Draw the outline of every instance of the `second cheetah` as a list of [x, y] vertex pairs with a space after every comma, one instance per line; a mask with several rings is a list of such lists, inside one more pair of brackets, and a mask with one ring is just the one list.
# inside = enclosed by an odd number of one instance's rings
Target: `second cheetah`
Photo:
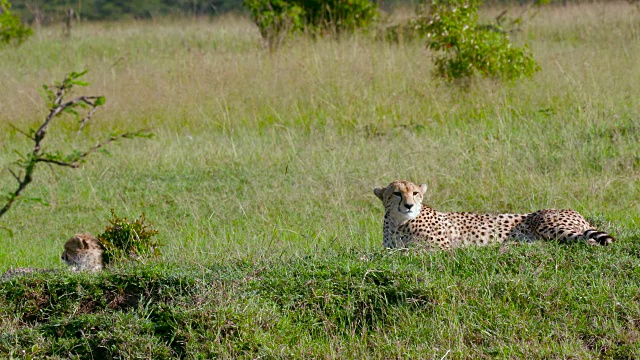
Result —
[[64, 251], [61, 257], [64, 262], [74, 271], [89, 271], [94, 272], [102, 270], [104, 266], [103, 259], [103, 254], [104, 250], [99, 240], [90, 234], [76, 234], [64, 244]]
[[583, 240], [592, 245], [607, 245], [616, 241], [609, 234], [597, 230], [577, 212], [573, 210], [546, 209], [524, 214], [491, 214], [447, 212], [440, 212], [422, 204], [423, 197], [427, 188], [424, 184], [420, 186], [408, 181], [398, 180], [384, 188], [376, 187], [373, 192], [383, 203], [385, 208], [383, 245], [387, 248], [405, 247], [410, 244], [431, 248], [450, 249], [462, 246], [501, 243], [509, 239], [521, 241], [532, 241], [537, 239], [566, 241], [564, 242]]
[[[64, 250], [61, 257], [63, 261], [67, 264], [72, 271], [86, 271], [95, 272], [103, 270], [104, 266], [103, 259], [103, 248], [98, 239], [89, 234], [76, 234], [64, 243]], [[54, 273], [60, 271], [55, 269], [20, 268], [11, 268], [0, 276], [0, 281], [8, 280], [26, 275], [44, 273]]]

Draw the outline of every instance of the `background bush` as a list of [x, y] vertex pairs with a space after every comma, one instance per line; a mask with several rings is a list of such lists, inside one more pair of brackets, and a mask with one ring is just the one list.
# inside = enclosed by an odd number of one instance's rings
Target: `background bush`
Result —
[[531, 76], [540, 69], [538, 65], [526, 47], [514, 47], [505, 32], [498, 28], [487, 26], [478, 26], [478, 8], [482, 1], [477, 0], [457, 0], [443, 1], [433, 0], [430, 19], [426, 27], [427, 39], [427, 46], [431, 49], [440, 53], [434, 58], [435, 72], [438, 76], [451, 80], [476, 76], [516, 79]]
[[286, 35], [290, 33], [299, 31], [304, 28], [303, 17], [303, 9], [299, 6], [291, 2], [280, 0], [245, 0], [245, 5], [250, 11], [253, 22], [257, 25], [263, 39], [270, 48], [274, 49], [278, 47]]
[[250, 11], [252, 20], [256, 23], [264, 39], [270, 47], [277, 47], [286, 35], [293, 32], [304, 30], [314, 35], [323, 35], [328, 33], [337, 34], [354, 31], [356, 29], [366, 27], [374, 21], [377, 15], [377, 5], [367, 0], [350, 0], [346, 1], [332, 0], [328, 1], [310, 0], [245, 0], [245, 5]]
[[19, 18], [11, 13], [11, 3], [7, 0], [0, 0], [0, 45], [14, 42], [19, 44], [26, 40], [30, 36], [32, 35], [32, 30], [24, 26], [21, 22]]

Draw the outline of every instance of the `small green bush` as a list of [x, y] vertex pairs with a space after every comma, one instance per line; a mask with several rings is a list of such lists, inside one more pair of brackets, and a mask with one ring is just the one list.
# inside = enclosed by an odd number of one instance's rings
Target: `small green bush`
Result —
[[19, 18], [11, 13], [11, 3], [7, 0], [0, 0], [0, 44], [8, 44], [14, 42], [20, 44], [33, 34], [32, 29], [24, 26], [21, 22]]
[[150, 229], [149, 225], [145, 223], [146, 219], [143, 213], [139, 219], [132, 222], [126, 218], [119, 218], [112, 208], [111, 212], [112, 218], [109, 222], [110, 224], [98, 238], [105, 249], [104, 254], [104, 261], [106, 265], [118, 260], [150, 258], [160, 255], [159, 247], [161, 244], [153, 238], [159, 231]]
[[448, 80], [468, 78], [478, 75], [485, 77], [493, 77], [508, 80], [530, 77], [540, 69], [537, 63], [532, 57], [527, 48], [514, 47], [505, 32], [499, 31], [489, 26], [478, 26], [477, 22], [480, 0], [453, 0], [443, 1], [433, 0], [431, 11], [432, 16], [426, 27], [427, 37], [427, 45], [430, 49], [439, 52], [434, 61], [437, 75]]

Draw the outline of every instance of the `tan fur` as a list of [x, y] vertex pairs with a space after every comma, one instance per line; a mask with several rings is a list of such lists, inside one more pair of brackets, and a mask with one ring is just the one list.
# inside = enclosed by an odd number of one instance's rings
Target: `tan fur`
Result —
[[[64, 262], [74, 271], [88, 271], [95, 272], [100, 271], [104, 268], [103, 261], [103, 248], [98, 239], [89, 234], [76, 234], [64, 244], [64, 251], [61, 257]], [[22, 268], [15, 268], [10, 269], [0, 276], [0, 281], [4, 281], [23, 276], [32, 274], [56, 272], [60, 270], [50, 269]]]
[[64, 244], [64, 251], [61, 257], [64, 262], [74, 271], [90, 271], [94, 272], [103, 270], [103, 248], [98, 239], [89, 234], [76, 234]]
[[433, 248], [449, 249], [461, 246], [476, 245], [484, 245], [514, 239], [520, 241], [532, 241], [537, 239], [567, 241], [584, 240], [591, 244], [609, 245], [615, 239], [608, 234], [596, 230], [577, 211], [567, 210], [546, 209], [524, 214], [489, 214], [446, 212], [440, 212], [422, 204], [426, 185], [419, 186], [409, 181], [399, 180], [393, 182], [385, 188], [380, 187], [374, 188], [374, 194], [383, 201], [385, 208], [383, 245], [387, 248], [405, 247], [410, 244]]

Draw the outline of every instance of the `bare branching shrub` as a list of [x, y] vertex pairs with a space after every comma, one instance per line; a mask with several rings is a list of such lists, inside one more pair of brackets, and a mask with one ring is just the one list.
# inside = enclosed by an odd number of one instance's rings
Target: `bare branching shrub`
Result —
[[[43, 163], [65, 167], [77, 168], [88, 155], [119, 139], [126, 138], [148, 137], [152, 136], [148, 129], [144, 129], [120, 134], [113, 134], [105, 140], [86, 150], [59, 151], [44, 150], [43, 142], [51, 125], [56, 118], [65, 113], [74, 115], [79, 121], [79, 128], [82, 129], [91, 119], [98, 107], [102, 106], [105, 102], [105, 96], [79, 96], [71, 100], [65, 100], [66, 96], [74, 86], [85, 86], [89, 84], [79, 79], [87, 73], [86, 69], [81, 73], [73, 72], [66, 76], [62, 82], [57, 82], [51, 86], [43, 85], [44, 95], [49, 109], [49, 113], [42, 124], [37, 128], [32, 128], [27, 131], [17, 130], [34, 142], [31, 150], [25, 153], [18, 153], [19, 158], [14, 164], [14, 169], [8, 169], [17, 182], [17, 188], [13, 191], [0, 195], [0, 201], [6, 203], [0, 209], [0, 218], [9, 210], [26, 188], [33, 180], [34, 173], [37, 165]], [[84, 117], [79, 116], [82, 110], [87, 111]]]

